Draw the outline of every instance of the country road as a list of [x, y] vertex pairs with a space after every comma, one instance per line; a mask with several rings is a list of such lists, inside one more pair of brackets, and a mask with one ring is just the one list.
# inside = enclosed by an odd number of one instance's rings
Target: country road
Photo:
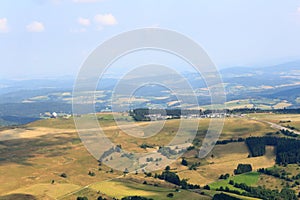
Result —
[[295, 130], [293, 130], [289, 128], [285, 127], [275, 123], [263, 120], [259, 120], [259, 119], [252, 117], [253, 118], [246, 117], [249, 119], [254, 120], [260, 122], [269, 124], [271, 128], [277, 129], [280, 130], [286, 130], [294, 133], [300, 135], [300, 132]]
[[299, 134], [300, 136], [300, 132], [298, 131], [293, 130], [289, 128], [287, 128], [283, 126], [277, 124], [267, 121], [261, 121], [269, 124], [270, 124], [271, 127], [277, 129], [282, 130], [286, 130], [292, 132], [296, 133], [294, 134]]

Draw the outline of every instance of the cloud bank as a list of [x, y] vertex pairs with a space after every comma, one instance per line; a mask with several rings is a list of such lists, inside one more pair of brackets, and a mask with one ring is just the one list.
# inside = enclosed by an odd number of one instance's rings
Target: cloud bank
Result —
[[45, 29], [44, 25], [43, 24], [43, 23], [36, 21], [35, 21], [31, 23], [26, 26], [26, 30], [29, 32], [43, 32]]
[[78, 21], [79, 24], [85, 26], [89, 26], [91, 24], [90, 20], [85, 18], [79, 17], [77, 21]]
[[0, 18], [0, 32], [8, 32], [9, 30], [7, 23], [7, 19], [5, 18]]
[[116, 25], [117, 23], [117, 21], [115, 17], [111, 14], [97, 14], [96, 16], [95, 14], [94, 21], [98, 24], [104, 26], [109, 26]]

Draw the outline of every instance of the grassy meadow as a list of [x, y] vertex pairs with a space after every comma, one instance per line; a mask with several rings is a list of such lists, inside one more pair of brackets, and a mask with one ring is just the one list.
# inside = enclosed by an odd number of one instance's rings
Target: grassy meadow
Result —
[[[108, 199], [115, 196], [119, 198], [123, 195], [132, 194], [148, 196], [154, 199], [164, 199], [169, 192], [174, 193], [174, 199], [181, 199], [188, 196], [194, 199], [199, 199], [199, 194], [183, 190], [177, 193], [174, 188], [162, 181], [157, 188], [153, 186], [157, 179], [147, 178], [148, 185], [142, 184], [145, 179], [144, 174], [132, 175], [123, 177], [123, 173], [118, 171], [110, 172], [110, 168], [104, 165], [98, 166], [97, 160], [91, 156], [81, 142], [75, 129], [73, 118], [67, 119], [47, 119], [38, 121], [19, 127], [5, 128], [0, 131], [0, 196], [5, 197], [9, 196], [18, 199], [14, 195], [27, 193], [28, 197], [23, 196], [19, 198], [30, 198], [30, 194], [39, 199], [74, 199], [79, 195], [88, 196], [93, 199], [100, 195], [106, 196]], [[171, 165], [171, 170], [178, 173], [179, 177], [187, 179], [190, 183], [203, 185], [210, 184], [222, 184], [217, 178], [222, 174], [228, 173], [231, 175], [239, 163], [250, 163], [254, 169], [272, 167], [275, 163], [274, 149], [268, 147], [266, 156], [252, 158], [248, 158], [248, 150], [243, 141], [224, 145], [216, 145], [211, 153], [204, 159], [196, 159], [197, 150], [188, 151], [184, 156], [189, 163], [188, 167], [180, 165], [181, 158]], [[172, 140], [178, 129], [180, 120], [167, 120], [163, 129], [156, 135], [146, 139], [133, 137], [127, 134], [116, 125], [111, 114], [98, 114], [98, 119], [106, 135], [116, 144], [121, 144], [126, 151], [141, 152], [151, 151], [151, 149], [142, 149], [139, 145], [146, 143], [157, 147], [165, 144]], [[225, 139], [254, 136], [262, 136], [267, 133], [276, 131], [267, 124], [258, 121], [245, 118], [226, 118], [223, 131], [220, 140]], [[258, 114], [254, 116], [277, 121], [289, 118], [296, 125], [300, 120], [300, 116], [290, 115], [280, 115]], [[200, 142], [206, 133], [210, 119], [199, 119], [199, 126], [197, 138]], [[256, 183], [276, 188], [281, 182], [277, 183], [270, 179], [261, 179], [262, 175], [255, 177]], [[196, 162], [201, 162], [196, 170], [189, 170], [189, 166]], [[255, 185], [254, 180], [244, 174], [240, 179], [248, 180]], [[120, 120], [129, 120], [127, 116], [119, 114]], [[136, 125], [146, 126], [149, 122], [140, 122]], [[89, 171], [95, 172], [95, 176], [88, 175]], [[231, 176], [235, 180], [239, 181], [239, 176]], [[66, 178], [61, 177], [62, 172], [66, 174]], [[202, 195], [201, 199], [210, 198]], [[116, 190], [107, 190], [112, 187]], [[116, 180], [117, 176], [121, 179]]]

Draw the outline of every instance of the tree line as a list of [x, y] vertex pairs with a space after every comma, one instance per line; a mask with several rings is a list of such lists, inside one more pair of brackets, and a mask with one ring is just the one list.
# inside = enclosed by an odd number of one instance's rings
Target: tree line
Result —
[[236, 188], [238, 188], [243, 190], [246, 192], [241, 192], [237, 190], [233, 190], [228, 187], [225, 187], [225, 189], [222, 185], [221, 187], [217, 189], [217, 191], [221, 191], [233, 193], [240, 195], [258, 198], [265, 200], [276, 199], [295, 200], [297, 200], [298, 199], [295, 193], [295, 191], [285, 187], [281, 191], [277, 190], [273, 190], [265, 188], [260, 186], [256, 187], [249, 186], [244, 183], [234, 183], [234, 181], [228, 182]]
[[250, 152], [250, 156], [252, 157], [256, 157], [260, 156], [265, 155], [266, 151], [266, 145], [275, 146], [276, 146], [276, 163], [285, 165], [286, 164], [294, 164], [300, 162], [300, 140], [289, 138], [272, 137], [268, 136], [263, 136], [265, 137], [251, 137], [246, 139], [245, 142]]

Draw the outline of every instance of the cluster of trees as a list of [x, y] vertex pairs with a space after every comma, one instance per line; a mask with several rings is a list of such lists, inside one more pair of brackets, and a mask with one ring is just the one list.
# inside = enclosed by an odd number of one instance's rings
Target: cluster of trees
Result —
[[222, 145], [235, 142], [243, 142], [246, 140], [244, 138], [240, 138], [236, 139], [231, 138], [231, 139], [217, 141], [216, 144], [217, 145]]
[[173, 198], [174, 196], [174, 194], [172, 193], [168, 193], [166, 196], [170, 198]]
[[218, 188], [217, 187], [216, 191], [221, 191], [228, 192], [240, 195], [242, 193], [238, 190], [236, 190], [230, 189], [227, 185], [225, 188], [222, 186]]
[[257, 113], [270, 112], [284, 114], [298, 114], [300, 113], [300, 109], [279, 109], [273, 110], [275, 109], [267, 110], [263, 110], [255, 108], [248, 108], [236, 109], [228, 110], [230, 109], [218, 110], [204, 110], [206, 111], [198, 110], [191, 110], [171, 109], [154, 109], [142, 108], [138, 108], [129, 112], [130, 116], [131, 116], [137, 121], [148, 121], [152, 120], [146, 115], [153, 114], [159, 114], [163, 116], [172, 116], [172, 118], [180, 118], [181, 115], [195, 115], [193, 114], [199, 115], [217, 113], [225, 113], [230, 114], [245, 113], [243, 114], [252, 113]]
[[181, 164], [184, 166], [188, 166], [190, 164], [189, 169], [190, 170], [197, 170], [197, 167], [200, 166], [201, 163], [199, 162], [195, 162], [191, 164], [189, 162], [184, 158], [182, 158]]
[[285, 114], [300, 114], [300, 108], [296, 108], [298, 109], [276, 109], [274, 112], [273, 110], [274, 113]]
[[192, 164], [189, 168], [189, 170], [197, 170], [197, 167], [201, 165], [201, 163], [200, 162], [196, 162]]
[[237, 169], [234, 170], [234, 174], [237, 174], [235, 175], [249, 172], [253, 171], [252, 170], [252, 166], [249, 164], [238, 164], [238, 165]]
[[266, 152], [265, 146], [265, 139], [262, 137], [250, 137], [245, 140], [246, 145], [247, 145], [250, 152], [250, 156], [253, 157], [263, 156]]
[[159, 148], [158, 152], [162, 154], [162, 155], [167, 157], [168, 158], [172, 158], [170, 157], [181, 153], [185, 151], [183, 150], [178, 152], [175, 150], [173, 150], [169, 147], [159, 147]]
[[122, 151], [122, 147], [121, 145], [117, 145], [114, 147], [112, 147], [108, 150], [104, 152], [101, 156], [98, 161], [102, 162], [103, 160], [104, 159], [108, 157], [115, 152], [121, 153], [120, 152]]
[[135, 121], [150, 121], [152, 120], [148, 117], [145, 116], [148, 115], [149, 115], [149, 109], [145, 109], [141, 108], [139, 109], [134, 109], [134, 110], [129, 112], [129, 115], [132, 116]]
[[267, 136], [263, 137], [251, 137], [246, 139], [245, 142], [249, 148], [250, 154], [253, 157], [261, 156], [265, 154], [265, 146], [268, 145], [276, 146], [276, 163], [279, 164], [294, 164], [300, 162], [300, 140], [290, 138], [286, 138], [274, 137]]
[[292, 130], [298, 130], [296, 127], [292, 126], [290, 126], [289, 123], [286, 127]]
[[105, 200], [107, 199], [101, 196], [100, 196], [96, 199], [99, 200]]
[[88, 200], [88, 198], [86, 197], [77, 197], [77, 200]]
[[[148, 198], [139, 196], [127, 196], [129, 197], [125, 197], [120, 200], [154, 200], [152, 198]], [[170, 198], [173, 198], [174, 196], [174, 194], [172, 193], [168, 193], [166, 196]]]
[[300, 173], [294, 176], [290, 176], [290, 174], [283, 169], [276, 168], [264, 169], [266, 168], [261, 168], [257, 170], [259, 171], [258, 172], [271, 176], [273, 176], [280, 179], [290, 182], [296, 181], [295, 182], [295, 186], [298, 185], [300, 185], [300, 182], [298, 181], [300, 178]]
[[224, 179], [225, 180], [229, 178], [231, 176], [227, 173], [225, 174], [221, 174], [219, 178], [220, 179]]
[[122, 157], [126, 157], [130, 159], [133, 159], [134, 158], [134, 154], [130, 152], [131, 153], [124, 153], [120, 156]]
[[225, 187], [225, 188], [221, 186], [221, 187], [216, 190], [218, 191], [222, 191], [234, 193], [240, 195], [258, 198], [265, 200], [274, 199], [296, 200], [297, 200], [297, 195], [296, 197], [295, 191], [292, 190], [287, 188], [283, 188], [281, 191], [277, 190], [273, 190], [267, 189], [263, 187], [259, 186], [257, 187], [253, 187], [249, 186], [244, 183], [234, 183], [232, 180], [229, 184], [233, 185], [236, 189], [237, 188], [244, 190], [246, 192], [241, 192], [237, 190], [233, 190], [228, 188], [230, 187]]
[[231, 114], [240, 113], [246, 113], [244, 114], [251, 113], [260, 113], [271, 112], [281, 114], [300, 114], [300, 110], [299, 108], [295, 109], [277, 109], [265, 110], [264, 108], [264, 110], [257, 108], [238, 108], [240, 109], [236, 109], [228, 110], [227, 108], [226, 112]]
[[292, 131], [281, 129], [280, 132], [281, 133], [286, 136], [292, 137], [296, 137], [300, 136]]
[[196, 184], [195, 185], [193, 184], [188, 183], [187, 180], [188, 179], [182, 179], [180, 183], [181, 188], [184, 189], [200, 189], [200, 186]]
[[218, 194], [216, 194], [213, 196], [213, 200], [241, 200], [239, 198], [233, 197], [229, 195], [222, 193]]
[[248, 196], [265, 199], [279, 199], [292, 200], [296, 200], [298, 199], [295, 193], [296, 192], [292, 190], [287, 188], [283, 188], [280, 192], [277, 190], [271, 190], [260, 186], [256, 187], [252, 187], [248, 186], [244, 183], [236, 183], [235, 182], [234, 187], [239, 188], [246, 191], [246, 193], [242, 193], [242, 195]]
[[208, 190], [210, 190], [210, 186], [209, 185], [205, 185], [203, 188], [203, 189]]
[[88, 174], [90, 176], [95, 176], [95, 173], [91, 171], [89, 171]]
[[[83, 197], [79, 196], [78, 198], [77, 196], [77, 200], [88, 200], [88, 198], [84, 196]], [[101, 196], [100, 196], [96, 199], [99, 200], [105, 200], [107, 199]]]
[[140, 148], [146, 149], [147, 148], [153, 148], [154, 146], [149, 144], [143, 143], [144, 144], [140, 145]]
[[60, 177], [65, 178], [67, 178], [67, 174], [66, 173], [62, 173], [61, 175], [60, 173]]
[[127, 196], [129, 197], [124, 197], [120, 200], [154, 200], [152, 198], [148, 198], [139, 196]]
[[292, 121], [290, 120], [280, 120], [279, 123], [290, 123]]
[[168, 182], [172, 183], [179, 186], [181, 185], [181, 181], [179, 177], [176, 173], [168, 171], [164, 171], [164, 172], [161, 173], [163, 174], [158, 175], [158, 178], [162, 180], [164, 180]]
[[300, 109], [279, 109], [263, 110], [256, 108], [246, 108], [236, 109], [228, 110], [230, 109], [218, 110], [204, 110], [206, 111], [198, 110], [191, 110], [171, 109], [153, 109], [143, 108], [139, 108], [131, 111], [128, 113], [137, 121], [150, 121], [150, 117], [145, 117], [150, 114], [160, 114], [164, 116], [169, 115], [167, 116], [171, 116], [174, 118], [180, 118], [181, 115], [190, 115], [195, 114], [199, 115], [215, 113], [226, 113], [230, 114], [245, 113], [245, 114], [250, 113], [257, 113], [270, 112], [284, 114], [300, 114]]
[[146, 157], [146, 162], [153, 162], [154, 161], [153, 157], [148, 157], [147, 159]]
[[185, 160], [185, 158], [182, 158], [181, 164], [184, 166], [188, 166], [188, 162], [189, 161]]
[[187, 151], [190, 151], [195, 149], [195, 146], [191, 145], [193, 146], [189, 146], [187, 149]]
[[[159, 114], [163, 116], [172, 116], [172, 118], [180, 118], [181, 112], [181, 110], [179, 109], [165, 109], [167, 110], [161, 109], [151, 109], [151, 110], [147, 108], [137, 108], [139, 109], [135, 109], [129, 112], [129, 115], [133, 117], [134, 120], [139, 121], [151, 121], [150, 117], [147, 115], [154, 114]], [[199, 113], [200, 111], [198, 110], [197, 112]]]
[[300, 162], [300, 140], [291, 139], [285, 138], [282, 138], [278, 139], [276, 150], [276, 163], [281, 164], [292, 164]]
[[170, 168], [168, 165], [165, 170], [165, 171], [161, 172], [163, 173], [158, 175], [156, 173], [154, 177], [154, 178], [158, 178], [174, 184], [180, 186], [181, 186], [182, 189], [200, 189], [200, 186], [198, 185], [189, 184], [186, 179], [184, 179], [180, 180], [179, 176], [175, 173], [170, 171], [169, 172]]

